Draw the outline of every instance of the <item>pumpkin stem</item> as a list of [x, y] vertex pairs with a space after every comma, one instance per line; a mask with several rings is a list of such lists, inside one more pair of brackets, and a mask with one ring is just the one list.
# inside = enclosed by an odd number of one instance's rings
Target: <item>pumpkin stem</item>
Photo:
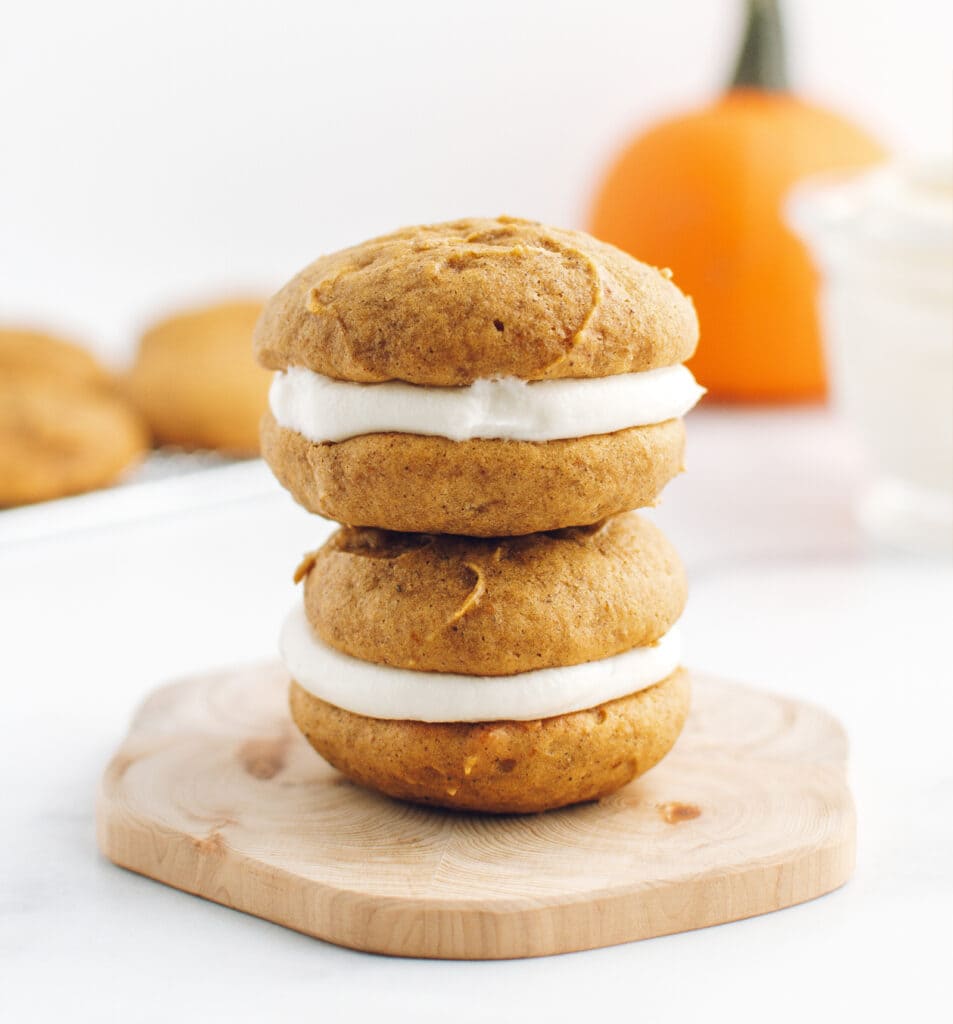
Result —
[[778, 0], [746, 0], [747, 9], [745, 35], [731, 83], [731, 88], [752, 88], [770, 91], [786, 91], [789, 85], [780, 6]]

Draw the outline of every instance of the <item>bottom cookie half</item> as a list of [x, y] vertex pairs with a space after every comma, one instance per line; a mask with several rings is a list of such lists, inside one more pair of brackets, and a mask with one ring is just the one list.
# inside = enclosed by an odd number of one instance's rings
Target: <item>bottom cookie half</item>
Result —
[[402, 800], [457, 809], [494, 813], [527, 813], [547, 810], [608, 795], [657, 764], [673, 746], [687, 717], [690, 700], [690, 675], [681, 668], [659, 684], [591, 709], [540, 720], [469, 723], [431, 723], [363, 717], [324, 702], [292, 681], [290, 692], [291, 716], [315, 750], [351, 780]]
[[270, 412], [266, 412], [261, 423], [262, 454], [277, 478], [305, 508], [347, 525], [376, 527], [386, 530], [489, 537], [514, 536], [592, 524], [620, 512], [653, 505], [664, 486], [682, 470], [685, 427], [681, 419], [599, 435], [544, 442], [480, 439], [457, 442], [445, 438], [397, 433], [361, 435], [336, 444], [315, 444], [277, 424]]

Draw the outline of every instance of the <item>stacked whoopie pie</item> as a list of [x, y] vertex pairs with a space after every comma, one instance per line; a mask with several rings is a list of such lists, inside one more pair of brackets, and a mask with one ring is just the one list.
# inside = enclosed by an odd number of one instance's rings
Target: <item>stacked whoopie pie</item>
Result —
[[662, 488], [683, 467], [684, 415], [703, 393], [682, 363], [694, 352], [699, 328], [692, 304], [662, 272], [584, 234], [502, 217], [409, 228], [321, 258], [290, 281], [266, 306], [255, 332], [256, 357], [276, 374], [262, 426], [262, 453], [280, 481], [305, 508], [345, 524], [298, 568], [305, 596], [284, 625], [280, 647], [292, 680], [291, 715], [308, 740], [330, 763], [359, 783], [409, 801], [489, 812], [536, 812], [609, 794], [658, 762], [674, 744], [688, 712], [690, 688], [675, 627], [687, 597], [684, 572], [673, 548], [656, 527], [629, 510], [654, 504]]

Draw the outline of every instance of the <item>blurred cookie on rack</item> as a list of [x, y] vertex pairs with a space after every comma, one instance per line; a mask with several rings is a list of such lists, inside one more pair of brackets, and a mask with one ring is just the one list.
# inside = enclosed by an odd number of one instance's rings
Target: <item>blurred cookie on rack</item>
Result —
[[113, 377], [88, 350], [77, 344], [38, 330], [18, 327], [0, 328], [0, 379], [6, 380], [13, 375], [28, 375], [33, 378], [42, 377], [97, 387], [111, 388], [114, 384]]
[[212, 449], [236, 455], [257, 455], [259, 421], [266, 408], [271, 375], [256, 364], [252, 354], [252, 332], [262, 307], [260, 302], [250, 298], [204, 306], [175, 314], [155, 324], [142, 336], [133, 365], [126, 379], [126, 392], [148, 423], [158, 444], [179, 446], [188, 449]]
[[139, 415], [116, 393], [112, 376], [87, 350], [71, 342], [36, 330], [0, 327], [0, 507], [28, 504], [76, 494], [110, 485], [143, 457], [149, 446], [149, 435]]

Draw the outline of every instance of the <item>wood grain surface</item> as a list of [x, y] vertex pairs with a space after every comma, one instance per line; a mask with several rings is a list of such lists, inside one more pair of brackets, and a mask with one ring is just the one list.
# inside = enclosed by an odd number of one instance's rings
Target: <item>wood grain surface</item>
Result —
[[143, 705], [102, 779], [97, 808], [98, 839], [103, 853], [119, 865], [197, 895], [341, 945], [401, 956], [490, 959], [544, 955], [596, 947], [713, 925], [787, 907], [831, 891], [847, 881], [854, 864], [855, 813], [845, 778], [846, 740], [837, 721], [816, 707], [694, 673], [695, 703], [683, 736], [664, 763], [607, 800], [539, 815], [495, 817], [441, 811], [399, 803], [352, 785], [317, 756], [293, 727], [286, 708], [287, 675], [280, 666], [268, 663], [191, 679], [159, 689]]

